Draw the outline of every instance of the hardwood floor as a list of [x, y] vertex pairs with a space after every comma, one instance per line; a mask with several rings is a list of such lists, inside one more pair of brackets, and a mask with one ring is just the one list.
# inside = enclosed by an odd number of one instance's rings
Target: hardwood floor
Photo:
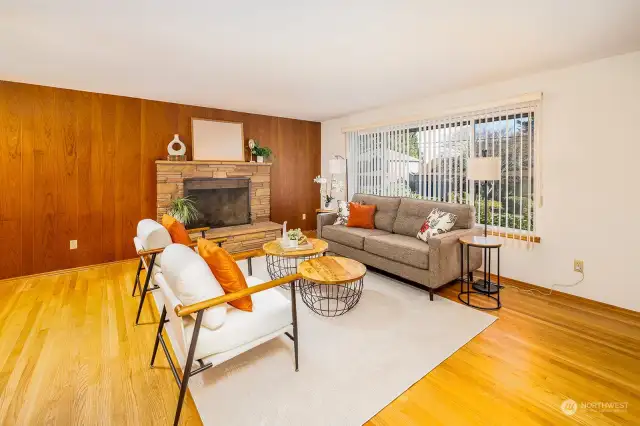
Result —
[[[527, 425], [538, 424], [640, 424], [640, 314], [558, 294], [549, 297], [528, 295], [507, 288], [503, 293], [504, 307], [496, 314], [500, 319], [419, 381], [367, 423], [371, 426], [457, 424]], [[158, 355], [157, 368], [149, 369], [148, 363], [158, 316], [151, 304], [145, 304], [141, 325], [133, 327], [138, 299], [130, 296], [137, 263], [133, 261], [103, 265], [62, 273], [0, 281], [0, 424], [121, 425], [171, 424], [178, 392], [163, 354]], [[604, 412], [599, 408], [589, 410], [579, 406], [586, 403], [609, 402], [628, 403], [618, 412]], [[181, 424], [201, 425], [192, 400], [187, 398]], [[565, 399], [576, 400], [578, 412], [570, 418], [559, 409]], [[439, 292], [441, 296], [457, 301], [458, 286], [452, 285]]]

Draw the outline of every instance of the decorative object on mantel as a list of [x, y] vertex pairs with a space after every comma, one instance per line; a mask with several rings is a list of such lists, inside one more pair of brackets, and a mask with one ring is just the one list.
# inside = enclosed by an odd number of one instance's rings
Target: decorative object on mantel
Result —
[[193, 160], [245, 161], [244, 144], [243, 123], [221, 121], [206, 119], [192, 118], [193, 152]]
[[256, 162], [253, 159], [253, 150], [255, 146], [255, 142], [253, 139], [249, 139], [248, 144], [248, 145], [250, 152], [250, 162], [252, 163]]
[[332, 201], [336, 198], [332, 196], [332, 191], [342, 192], [344, 189], [344, 183], [333, 178], [330, 181], [326, 178], [321, 176], [317, 176], [314, 178], [314, 182], [320, 184], [320, 190], [321, 196], [323, 200], [325, 209], [329, 209]]
[[178, 197], [172, 200], [171, 201], [167, 211], [167, 214], [173, 217], [182, 223], [188, 225], [196, 222], [200, 218], [200, 213], [196, 206], [195, 199], [188, 196], [186, 197]]
[[265, 158], [269, 158], [272, 154], [272, 150], [267, 147], [260, 147], [259, 141], [251, 139], [249, 142], [249, 146], [251, 149], [251, 154], [256, 155], [256, 159], [258, 163], [263, 163]]
[[[179, 138], [179, 134], [174, 134], [173, 140], [169, 143], [167, 147], [168, 153], [167, 160], [172, 161], [186, 161], [186, 146]], [[177, 149], [175, 148], [176, 144], [179, 148]]]

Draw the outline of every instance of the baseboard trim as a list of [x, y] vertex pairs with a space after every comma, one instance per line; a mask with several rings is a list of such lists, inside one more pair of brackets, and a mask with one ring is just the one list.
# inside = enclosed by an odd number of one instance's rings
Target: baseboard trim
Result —
[[81, 271], [93, 268], [98, 267], [116, 264], [123, 263], [131, 262], [138, 259], [137, 257], [135, 258], [125, 259], [114, 261], [101, 263], [82, 266], [38, 273], [27, 275], [5, 278], [0, 280], [0, 283], [7, 281], [29, 279], [53, 275], [57, 275]]
[[[574, 304], [577, 302], [581, 304], [601, 308], [605, 308], [609, 310], [634, 316], [635, 317], [640, 318], [640, 312], [635, 311], [598, 301], [590, 299], [553, 289], [552, 295], [556, 298], [573, 302]], [[549, 292], [550, 288], [537, 285], [502, 276], [500, 278], [501, 284], [512, 285], [527, 290], [535, 290], [545, 292]], [[474, 271], [474, 277], [477, 278], [482, 275], [482, 271]], [[491, 280], [495, 282], [497, 279], [497, 275], [491, 274]], [[536, 294], [536, 296], [551, 297], [540, 294]]]

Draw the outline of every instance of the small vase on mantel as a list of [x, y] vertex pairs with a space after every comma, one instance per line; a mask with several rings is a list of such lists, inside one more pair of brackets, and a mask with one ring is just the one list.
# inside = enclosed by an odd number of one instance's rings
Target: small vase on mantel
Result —
[[256, 156], [257, 162], [259, 163], [263, 163], [264, 161], [264, 157], [262, 156]]

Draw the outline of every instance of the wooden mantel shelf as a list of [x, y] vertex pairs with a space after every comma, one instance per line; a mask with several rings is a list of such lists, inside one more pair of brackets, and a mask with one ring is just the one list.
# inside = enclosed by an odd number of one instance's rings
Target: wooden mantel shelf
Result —
[[208, 160], [206, 161], [202, 160], [188, 161], [177, 161], [159, 160], [154, 161], [156, 164], [171, 165], [196, 165], [200, 164], [213, 165], [239, 165], [262, 166], [271, 166], [273, 163], [266, 163], [235, 161]]

